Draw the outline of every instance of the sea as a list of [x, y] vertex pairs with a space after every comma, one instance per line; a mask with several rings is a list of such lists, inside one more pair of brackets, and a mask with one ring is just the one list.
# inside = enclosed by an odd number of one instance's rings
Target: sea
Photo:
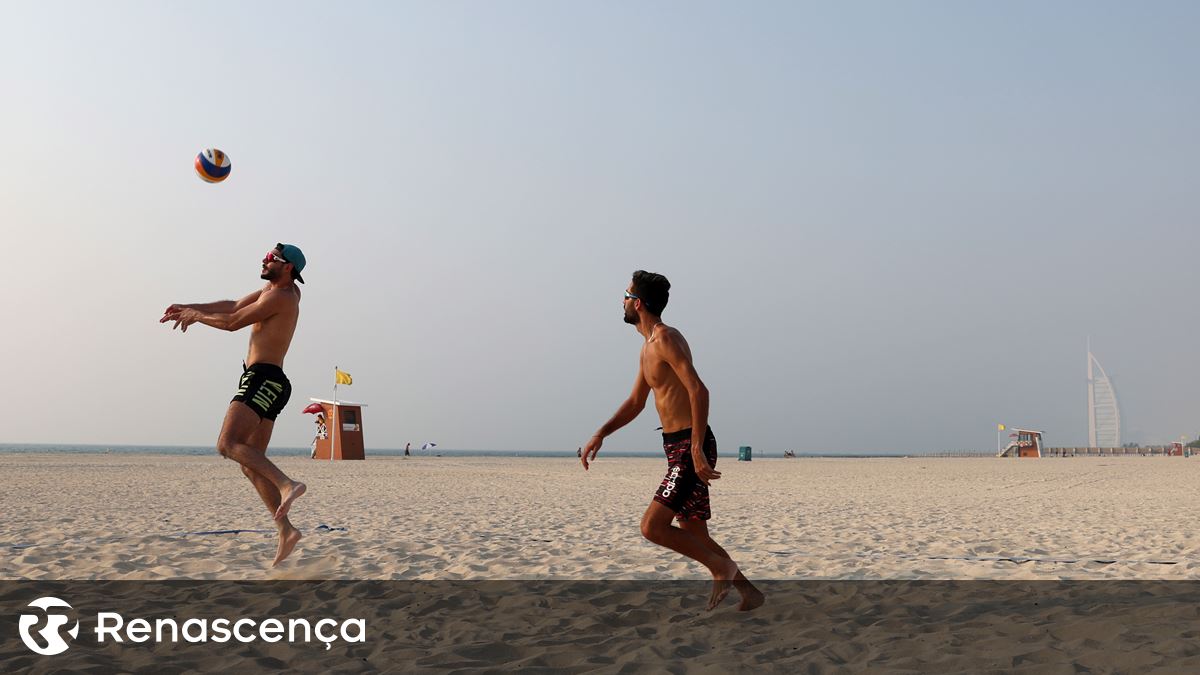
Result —
[[[212, 455], [216, 452], [213, 446], [146, 445], [0, 443], [0, 454], [90, 454], [157, 455]], [[490, 449], [461, 449], [436, 447], [428, 450], [410, 449], [413, 455], [421, 457], [528, 457], [535, 458], [558, 457], [576, 457], [575, 451], [508, 450]], [[903, 453], [808, 453], [796, 452], [796, 458], [871, 458], [911, 456]], [[662, 450], [624, 451], [603, 449], [602, 457], [663, 457]], [[297, 456], [308, 457], [311, 453], [311, 447], [270, 447], [270, 456]], [[366, 456], [404, 456], [404, 448], [366, 448]], [[753, 451], [753, 459], [783, 458], [783, 451], [767, 452]], [[737, 448], [718, 454], [723, 458], [738, 458]]]

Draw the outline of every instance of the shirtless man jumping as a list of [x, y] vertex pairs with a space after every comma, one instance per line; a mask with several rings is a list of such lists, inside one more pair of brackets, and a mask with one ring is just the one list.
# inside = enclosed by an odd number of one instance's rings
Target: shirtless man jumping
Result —
[[[649, 394], [652, 390], [663, 429], [663, 440], [668, 466], [667, 472], [641, 521], [641, 532], [646, 539], [684, 555], [704, 565], [713, 576], [714, 585], [706, 608], [713, 609], [724, 599], [732, 585], [741, 595], [740, 611], [751, 610], [764, 604], [764, 595], [748, 581], [724, 549], [709, 536], [707, 521], [711, 518], [708, 484], [722, 475], [714, 469], [717, 458], [716, 439], [707, 424], [709, 405], [708, 391], [694, 368], [689, 347], [679, 331], [663, 323], [660, 317], [669, 299], [670, 282], [661, 275], [639, 270], [633, 274], [632, 281], [624, 295], [624, 322], [634, 325], [646, 340], [641, 350], [639, 371], [631, 394], [612, 417], [589, 440], [582, 450], [581, 461], [585, 470], [595, 458], [605, 438], [635, 419], [644, 408]], [[672, 526], [672, 517], [678, 520], [679, 527]]]
[[294, 501], [305, 493], [306, 485], [288, 478], [266, 455], [275, 420], [290, 398], [291, 385], [281, 368], [297, 324], [301, 293], [295, 282], [303, 283], [300, 273], [305, 265], [305, 257], [297, 246], [279, 243], [263, 259], [260, 278], [268, 281], [265, 286], [237, 301], [228, 300], [201, 304], [172, 304], [166, 310], [159, 323], [174, 322], [173, 327], [185, 332], [190, 325], [197, 322], [219, 329], [233, 331], [252, 325], [248, 351], [237, 392], [229, 405], [217, 443], [217, 450], [223, 456], [237, 461], [272, 514], [279, 534], [278, 548], [273, 565], [277, 565], [291, 553], [302, 536], [288, 519], [288, 512]]

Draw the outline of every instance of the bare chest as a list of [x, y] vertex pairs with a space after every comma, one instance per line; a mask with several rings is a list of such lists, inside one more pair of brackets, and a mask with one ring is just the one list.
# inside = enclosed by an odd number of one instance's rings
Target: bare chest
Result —
[[653, 343], [649, 343], [643, 347], [641, 354], [641, 369], [646, 382], [651, 388], [656, 389], [675, 380], [674, 372], [663, 358], [656, 353]]

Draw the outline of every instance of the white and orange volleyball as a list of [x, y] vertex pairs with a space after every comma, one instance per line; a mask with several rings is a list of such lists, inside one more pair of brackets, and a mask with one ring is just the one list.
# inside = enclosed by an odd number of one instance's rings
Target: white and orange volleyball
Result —
[[201, 179], [209, 183], [220, 183], [228, 177], [231, 171], [231, 164], [229, 158], [223, 151], [213, 148], [208, 148], [199, 153], [195, 159], [195, 171]]

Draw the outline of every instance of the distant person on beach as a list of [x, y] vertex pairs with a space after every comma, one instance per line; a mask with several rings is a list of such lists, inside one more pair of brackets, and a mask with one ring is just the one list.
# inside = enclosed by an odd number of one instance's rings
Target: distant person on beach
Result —
[[406, 457], [410, 456], [410, 448], [411, 444], [410, 442], [406, 442], [406, 448], [405, 446], [404, 456]]
[[322, 412], [315, 415], [316, 429], [314, 438], [312, 442], [311, 449], [310, 458], [315, 459], [319, 441], [328, 438], [326, 423]]
[[237, 301], [228, 300], [197, 304], [172, 304], [165, 311], [160, 323], [171, 322], [184, 333], [194, 322], [234, 332], [251, 325], [249, 348], [236, 393], [229, 405], [217, 443], [217, 450], [223, 456], [237, 461], [272, 514], [279, 534], [279, 541], [273, 565], [279, 565], [293, 550], [302, 536], [287, 517], [294, 500], [305, 494], [306, 486], [287, 477], [266, 455], [275, 420], [290, 398], [291, 384], [281, 368], [297, 325], [301, 293], [295, 282], [304, 283], [301, 274], [306, 262], [301, 250], [293, 245], [277, 244], [262, 260], [260, 278], [267, 281], [265, 286]]
[[[709, 483], [722, 475], [714, 469], [717, 458], [716, 440], [708, 424], [709, 394], [693, 365], [690, 348], [680, 332], [662, 322], [661, 315], [669, 299], [670, 284], [664, 276], [640, 270], [634, 273], [623, 300], [624, 322], [634, 325], [645, 340], [640, 353], [639, 370], [631, 395], [585, 445], [580, 456], [585, 471], [595, 459], [604, 439], [639, 416], [652, 390], [663, 431], [663, 442], [667, 460], [667, 472], [641, 520], [641, 532], [647, 540], [675, 551], [706, 566], [715, 582], [706, 608], [713, 609], [724, 599], [732, 585], [742, 597], [738, 610], [751, 610], [763, 604], [764, 596], [747, 579], [724, 549], [709, 536], [707, 522], [710, 518]], [[671, 523], [673, 518], [679, 522], [678, 528]]]

